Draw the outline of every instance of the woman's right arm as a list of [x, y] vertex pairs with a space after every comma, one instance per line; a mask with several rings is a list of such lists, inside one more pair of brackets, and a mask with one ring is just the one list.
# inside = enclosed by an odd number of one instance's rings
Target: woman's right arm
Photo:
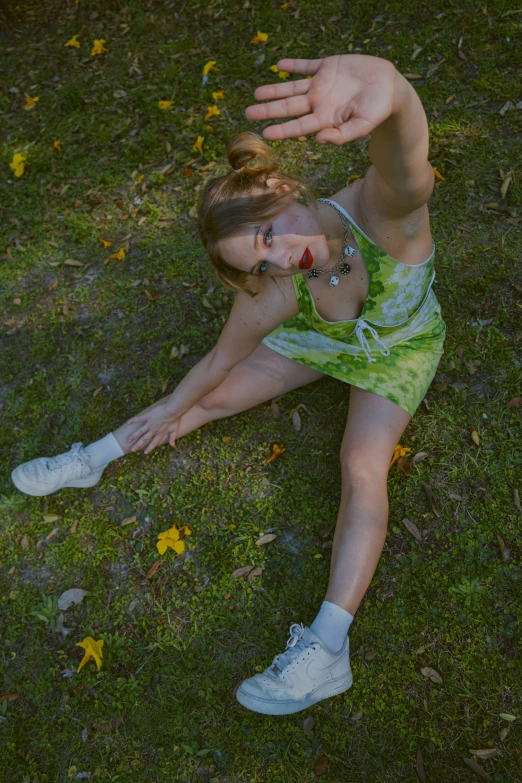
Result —
[[174, 445], [181, 416], [224, 381], [235, 366], [250, 356], [266, 336], [284, 321], [298, 312], [296, 299], [289, 289], [293, 288], [290, 278], [280, 279], [277, 284], [270, 278], [257, 277], [252, 280], [258, 295], [251, 297], [248, 293], [240, 292], [236, 296], [230, 315], [214, 348], [193, 367], [167, 399], [128, 421], [142, 424], [129, 439], [132, 444], [132, 452], [144, 449], [147, 454], [163, 442], [168, 434], [170, 445]]

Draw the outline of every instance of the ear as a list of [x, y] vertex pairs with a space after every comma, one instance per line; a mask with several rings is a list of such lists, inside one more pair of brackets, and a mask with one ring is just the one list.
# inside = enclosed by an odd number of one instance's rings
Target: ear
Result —
[[287, 184], [282, 184], [277, 187], [277, 184], [281, 181], [276, 178], [267, 178], [266, 183], [269, 188], [275, 188], [278, 193], [283, 192], [287, 192], [291, 189]]

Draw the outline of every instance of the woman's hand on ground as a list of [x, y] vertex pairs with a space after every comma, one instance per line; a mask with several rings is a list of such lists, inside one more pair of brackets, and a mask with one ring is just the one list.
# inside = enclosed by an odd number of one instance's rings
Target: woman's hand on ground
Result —
[[366, 55], [336, 55], [327, 58], [314, 60], [302, 59], [281, 59], [276, 66], [281, 70], [311, 76], [297, 81], [260, 86], [256, 89], [254, 95], [256, 100], [270, 102], [249, 106], [245, 112], [247, 119], [251, 121], [297, 117], [287, 122], [266, 127], [261, 134], [268, 140], [277, 140], [315, 133], [316, 142], [340, 145], [366, 135], [390, 116], [393, 110], [398, 80], [400, 76], [392, 63], [383, 59]]
[[163, 443], [168, 435], [168, 441], [171, 446], [174, 446], [179, 428], [180, 418], [173, 415], [172, 411], [165, 403], [154, 406], [129, 420], [129, 424], [141, 424], [128, 439], [132, 452], [138, 451], [143, 449], [145, 454], [149, 453], [155, 448]]

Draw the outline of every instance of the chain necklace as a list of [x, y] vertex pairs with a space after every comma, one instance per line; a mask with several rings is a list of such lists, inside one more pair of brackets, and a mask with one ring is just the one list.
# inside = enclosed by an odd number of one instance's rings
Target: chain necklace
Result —
[[338, 268], [342, 275], [348, 275], [351, 270], [351, 266], [344, 259], [345, 255], [349, 258], [353, 257], [358, 250], [348, 244], [348, 226], [343, 214], [333, 204], [329, 204], [338, 214], [342, 222], [344, 234], [344, 244], [345, 246], [340, 259], [333, 269], [312, 269], [307, 272], [308, 278], [313, 279], [317, 279], [320, 273], [328, 273], [332, 275], [328, 283], [333, 286], [337, 286], [340, 278], [335, 273]]

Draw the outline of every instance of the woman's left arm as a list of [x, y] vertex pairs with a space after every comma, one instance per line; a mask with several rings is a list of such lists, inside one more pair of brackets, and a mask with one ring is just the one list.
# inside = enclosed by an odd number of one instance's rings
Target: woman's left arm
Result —
[[284, 59], [278, 62], [279, 69], [308, 76], [301, 80], [258, 87], [254, 94], [256, 100], [269, 102], [250, 106], [246, 110], [247, 119], [264, 121], [268, 119], [295, 118], [280, 124], [269, 125], [263, 129], [263, 136], [271, 141], [314, 133], [317, 143], [331, 143], [338, 146], [370, 134], [369, 154], [372, 164], [364, 180], [365, 191], [378, 211], [392, 219], [407, 215], [426, 203], [432, 191], [434, 175], [428, 160], [428, 127], [423, 107], [414, 89], [389, 61], [368, 55], [336, 55], [319, 60]]
[[372, 165], [366, 175], [364, 185], [365, 196], [380, 211], [392, 218], [408, 214], [425, 204], [433, 192], [434, 180], [433, 169], [428, 159], [429, 141], [428, 125], [423, 106], [415, 90], [403, 76], [395, 70], [395, 86], [392, 110], [389, 116], [372, 131], [368, 151]]

